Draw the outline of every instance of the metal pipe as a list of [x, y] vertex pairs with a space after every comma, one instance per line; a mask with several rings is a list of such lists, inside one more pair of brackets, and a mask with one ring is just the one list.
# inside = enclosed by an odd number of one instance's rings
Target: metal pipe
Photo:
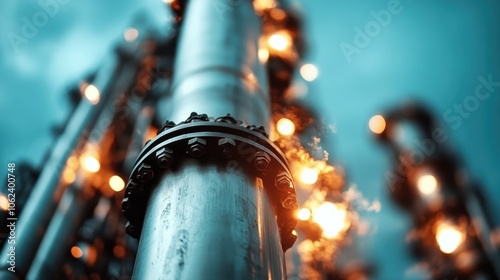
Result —
[[69, 251], [76, 238], [78, 229], [81, 225], [85, 214], [93, 207], [97, 199], [93, 193], [90, 195], [84, 193], [84, 188], [88, 187], [82, 184], [83, 182], [76, 182], [65, 191], [57, 209], [47, 229], [47, 231], [37, 251], [37, 253], [27, 274], [27, 279], [45, 279], [48, 277], [55, 277], [60, 269]]
[[465, 205], [473, 222], [472, 225], [476, 230], [478, 238], [484, 251], [487, 264], [485, 266], [487, 271], [492, 279], [496, 278], [500, 279], [500, 258], [500, 252], [495, 247], [490, 237], [493, 230], [492, 225], [487, 218], [488, 213], [487, 210], [480, 200], [479, 195], [479, 190], [475, 186], [465, 197]]
[[187, 118], [192, 111], [204, 113], [210, 116], [221, 116], [230, 114], [237, 119], [252, 125], [263, 126], [268, 130], [270, 121], [270, 100], [265, 69], [258, 59], [258, 43], [261, 33], [261, 23], [254, 11], [251, 1], [243, 0], [236, 1], [230, 0], [189, 0], [180, 35], [174, 69], [170, 120], [178, 122]]
[[[15, 268], [17, 276], [24, 278], [34, 257], [40, 241], [45, 233], [45, 229], [54, 211], [59, 200], [61, 191], [60, 184], [60, 177], [69, 156], [74, 150], [83, 138], [82, 133], [93, 127], [97, 119], [99, 112], [103, 110], [109, 95], [104, 89], [101, 95], [101, 101], [97, 105], [93, 105], [88, 102], [84, 101], [80, 103], [67, 124], [66, 128], [54, 146], [52, 152], [41, 173], [35, 185], [16, 224], [16, 235]], [[106, 84], [116, 74], [113, 70], [117, 62], [113, 59], [100, 70], [95, 81], [96, 86], [102, 89]], [[9, 261], [9, 246], [4, 246], [0, 256], [0, 262], [2, 267], [6, 265]], [[1, 278], [3, 279], [17, 279], [15, 274], [11, 273], [7, 276], [12, 278]]]
[[[285, 279], [284, 258], [276, 216], [267, 193], [263, 188], [261, 180], [241, 171], [222, 168], [209, 160], [203, 164], [198, 160], [186, 159], [171, 171], [160, 177], [150, 196], [143, 224], [133, 277], [139, 279]], [[216, 117], [228, 114], [248, 124], [269, 127], [270, 119], [269, 97], [264, 68], [258, 60], [258, 42], [261, 32], [261, 24], [253, 9], [252, 1], [189, 0], [180, 36], [175, 66], [170, 119], [176, 122], [184, 120], [194, 111]], [[222, 7], [225, 13], [215, 10]]]
[[[63, 196], [52, 218], [46, 227], [46, 231], [33, 260], [28, 272], [28, 279], [43, 279], [49, 275], [55, 275], [62, 264], [71, 246], [89, 208], [94, 206], [93, 201], [97, 201], [100, 194], [92, 189], [92, 176], [80, 171], [77, 181], [64, 191]], [[120, 121], [118, 116], [120, 112], [114, 109], [113, 105], [118, 99], [123, 98], [124, 92], [128, 92], [134, 84], [139, 65], [142, 60], [144, 53], [140, 51], [136, 53], [121, 53], [126, 56], [120, 58], [124, 61], [117, 70], [114, 79], [110, 80], [111, 89], [108, 93], [109, 97], [104, 102], [106, 107], [99, 113], [97, 124], [92, 130], [88, 139], [88, 143], [92, 143], [99, 146], [99, 154], [105, 154], [109, 151], [109, 147], [115, 138], [119, 136], [120, 132], [109, 130]], [[100, 162], [104, 165], [109, 165], [109, 159]], [[93, 176], [104, 176], [102, 172]]]
[[284, 278], [283, 255], [276, 220], [265, 191], [260, 184], [250, 181], [245, 174], [238, 172], [229, 172], [214, 166], [201, 167], [196, 160], [187, 161], [176, 173], [164, 175], [160, 184], [152, 193], [146, 214], [133, 275], [134, 279], [278, 279]]

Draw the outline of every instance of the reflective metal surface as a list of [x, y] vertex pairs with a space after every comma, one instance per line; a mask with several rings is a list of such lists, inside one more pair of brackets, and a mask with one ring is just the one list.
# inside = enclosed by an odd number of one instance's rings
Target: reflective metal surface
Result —
[[249, 124], [264, 126], [268, 131], [269, 127], [270, 107], [267, 80], [264, 67], [258, 60], [258, 42], [261, 32], [261, 23], [254, 11], [251, 1], [205, 0], [192, 0], [187, 2], [187, 12], [182, 24], [175, 65], [174, 78], [172, 92], [173, 96], [170, 105], [171, 115], [169, 119], [178, 122], [185, 119], [192, 112], [204, 113], [210, 116], [222, 116], [228, 114]]
[[146, 214], [133, 276], [134, 279], [284, 279], [283, 256], [275, 217], [261, 183], [250, 180], [245, 174], [212, 165], [202, 167], [197, 160], [185, 160], [182, 167], [174, 173], [165, 174], [159, 185], [152, 193]]
[[[276, 218], [261, 181], [240, 171], [216, 165], [217, 161], [186, 159], [173, 170], [166, 172], [152, 191], [144, 219], [133, 276], [133, 279], [285, 279], [284, 257]], [[193, 111], [216, 117], [228, 114], [248, 124], [263, 126], [269, 131], [270, 117], [270, 101], [264, 68], [258, 58], [258, 43], [261, 33], [261, 23], [252, 6], [252, 1], [236, 1], [190, 0], [184, 15], [176, 57], [169, 120], [177, 123], [186, 119]]]

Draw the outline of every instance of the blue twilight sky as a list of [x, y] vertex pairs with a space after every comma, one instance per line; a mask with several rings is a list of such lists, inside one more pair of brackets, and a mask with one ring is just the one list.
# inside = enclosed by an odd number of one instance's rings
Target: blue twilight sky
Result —
[[[479, 179], [492, 204], [496, 205], [496, 213], [500, 208], [500, 87], [494, 87], [490, 95], [459, 125], [445, 120], [443, 114], [472, 95], [479, 84], [479, 75], [500, 82], [500, 2], [492, 0], [467, 1], [463, 0], [403, 0], [399, 1], [385, 0], [310, 0], [300, 2], [304, 12], [306, 33], [311, 48], [306, 60], [317, 65], [320, 71], [320, 77], [309, 85], [307, 98], [336, 130], [334, 137], [324, 145], [329, 150], [334, 162], [345, 167], [350, 180], [370, 200], [379, 199], [382, 204], [382, 212], [362, 214], [374, 230], [360, 242], [362, 255], [377, 262], [380, 280], [423, 279], [422, 275], [410, 271], [413, 263], [404, 243], [404, 237], [411, 223], [389, 200], [386, 194], [384, 172], [390, 167], [389, 156], [372, 138], [367, 127], [369, 117], [414, 96], [429, 105], [445, 125], [449, 138], [448, 142], [461, 156], [472, 177]], [[46, 22], [21, 41], [13, 41], [16, 35], [22, 35], [25, 20], [31, 20], [44, 8], [36, 1], [1, 1], [0, 10], [0, 111], [3, 121], [0, 125], [0, 166], [6, 166], [7, 162], [28, 158], [36, 165], [42, 164], [42, 155], [54, 141], [50, 128], [63, 121], [67, 114], [66, 89], [77, 82], [89, 71], [95, 68], [121, 38], [123, 30], [130, 24], [138, 13], [145, 13], [158, 29], [165, 26], [166, 11], [160, 0], [86, 1], [61, 0]], [[363, 40], [358, 33], [367, 28], [370, 35]], [[374, 25], [374, 20], [381, 16], [382, 25]], [[496, 216], [496, 223], [500, 226], [500, 217]]]

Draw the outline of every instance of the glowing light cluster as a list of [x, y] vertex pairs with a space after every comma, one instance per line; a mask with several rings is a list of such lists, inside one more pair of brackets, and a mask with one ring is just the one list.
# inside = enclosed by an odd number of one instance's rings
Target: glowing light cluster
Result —
[[79, 162], [77, 157], [74, 154], [67, 159], [66, 165], [62, 173], [61, 177], [63, 182], [67, 184], [69, 184], [73, 183], [76, 179], [76, 172], [79, 166]]
[[276, 127], [279, 134], [285, 136], [290, 136], [294, 134], [295, 130], [295, 124], [289, 119], [286, 118], [282, 118], [278, 120]]
[[311, 185], [317, 182], [319, 173], [315, 169], [309, 168], [304, 168], [301, 173], [300, 176], [300, 180], [305, 184]]
[[83, 94], [88, 101], [92, 104], [95, 105], [99, 103], [100, 99], [100, 93], [97, 87], [91, 84], [89, 85], [84, 85]]
[[274, 0], [254, 0], [253, 2], [254, 8], [256, 11], [261, 12], [272, 8], [276, 6], [276, 1]]
[[280, 52], [282, 52], [290, 49], [292, 45], [292, 40], [290, 36], [287, 32], [283, 31], [281, 31], [271, 34], [267, 40], [268, 46], [273, 50]]
[[339, 208], [336, 204], [329, 202], [324, 202], [316, 209], [313, 215], [313, 221], [317, 223], [321, 227], [323, 231], [323, 236], [326, 238], [335, 238], [346, 226], [346, 221], [347, 213], [345, 209]]
[[63, 171], [62, 175], [62, 179], [66, 184], [70, 184], [74, 182], [76, 178], [76, 171], [69, 167], [66, 167]]
[[[274, 116], [276, 121], [271, 134], [283, 151], [289, 163], [293, 176], [299, 182], [298, 189], [309, 192], [308, 198], [295, 213], [298, 223], [296, 230], [304, 239], [298, 246], [301, 262], [306, 263], [312, 261], [330, 263], [337, 250], [338, 246], [344, 242], [343, 238], [357, 215], [348, 211], [349, 198], [345, 198], [341, 188], [345, 185], [341, 169], [337, 169], [328, 162], [329, 153], [320, 146], [321, 139], [315, 136], [311, 136], [307, 149], [303, 144], [302, 129], [308, 132], [315, 131], [316, 127], [309, 128], [310, 124], [314, 122], [307, 113], [299, 110], [289, 110], [286, 115]], [[305, 80], [315, 80], [319, 73], [313, 64], [303, 66], [301, 74]], [[269, 45], [273, 43], [263, 40], [269, 43], [267, 48], [271, 54], [286, 58], [293, 58], [294, 51], [291, 46], [288, 52], [279, 53]], [[283, 41], [283, 46], [287, 45], [284, 40], [276, 38], [277, 42]], [[275, 44], [276, 49], [282, 49]], [[296, 127], [301, 128], [297, 133]], [[272, 42], [272, 37], [268, 37]], [[327, 202], [328, 200], [337, 202]]]
[[312, 64], [304, 64], [300, 69], [300, 73], [303, 79], [310, 82], [315, 80], [318, 77], [319, 73], [319, 72], [316, 66]]
[[438, 183], [436, 178], [432, 175], [427, 174], [419, 177], [417, 181], [417, 187], [420, 192], [425, 195], [429, 195], [435, 192], [438, 186]]
[[258, 56], [260, 61], [262, 62], [260, 63], [266, 63], [268, 61], [269, 57], [269, 51], [265, 48], [260, 48], [258, 52]]
[[73, 246], [70, 251], [72, 256], [77, 259], [82, 257], [83, 256], [83, 252], [81, 248], [77, 246]]
[[463, 242], [465, 239], [465, 234], [456, 226], [452, 224], [446, 222], [442, 222], [437, 226], [436, 233], [436, 240], [438, 244], [440, 249], [443, 253], [450, 254], [454, 252]]
[[303, 208], [299, 210], [297, 214], [297, 218], [300, 220], [306, 221], [306, 220], [310, 219], [311, 215], [311, 210], [307, 208]]
[[369, 121], [369, 127], [372, 132], [376, 134], [380, 134], [383, 133], [386, 127], [386, 122], [383, 116], [379, 115], [374, 115]]
[[90, 155], [83, 155], [80, 159], [81, 166], [87, 171], [93, 173], [95, 173], [99, 171], [100, 169], [100, 163], [98, 159], [94, 156]]
[[127, 42], [131, 42], [135, 41], [138, 37], [139, 33], [137, 29], [133, 28], [129, 28], [125, 30], [124, 34], [124, 38]]
[[113, 191], [118, 192], [124, 189], [125, 185], [125, 184], [124, 180], [120, 177], [116, 175], [114, 175], [110, 177], [109, 182], [108, 182], [110, 187]]
[[281, 9], [277, 8], [270, 10], [270, 16], [274, 19], [280, 21], [285, 19], [287, 15], [286, 12]]
[[4, 211], [7, 211], [9, 207], [9, 202], [7, 196], [3, 195], [5, 194], [0, 194], [0, 209]]

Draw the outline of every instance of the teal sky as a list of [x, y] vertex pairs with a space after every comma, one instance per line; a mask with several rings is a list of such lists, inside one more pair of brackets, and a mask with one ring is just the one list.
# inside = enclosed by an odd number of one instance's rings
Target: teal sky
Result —
[[[367, 199], [382, 201], [382, 211], [378, 213], [361, 213], [374, 229], [360, 243], [362, 255], [377, 262], [379, 272], [377, 280], [424, 279], [422, 275], [409, 271], [414, 264], [404, 242], [404, 237], [411, 224], [387, 197], [384, 173], [390, 166], [389, 155], [371, 136], [367, 126], [369, 118], [410, 98], [415, 98], [429, 105], [443, 124], [449, 136], [447, 143], [460, 155], [471, 177], [480, 181], [491, 203], [499, 210], [500, 198], [500, 87], [495, 87], [488, 98], [480, 102], [477, 108], [455, 128], [442, 116], [456, 104], [463, 104], [480, 83], [477, 78], [492, 76], [492, 80], [500, 82], [500, 2], [492, 0], [476, 1], [452, 0], [402, 0], [398, 2], [375, 0], [326, 0], [300, 1], [304, 15], [306, 35], [310, 48], [306, 60], [318, 66], [320, 73], [318, 80], [308, 84], [308, 99], [336, 132], [324, 145], [330, 152], [333, 162], [345, 168], [350, 182], [357, 185]], [[27, 158], [36, 165], [42, 165], [42, 154], [54, 141], [50, 128], [62, 122], [68, 113], [66, 90], [98, 65], [109, 52], [138, 12], [145, 12], [158, 29], [164, 27], [165, 10], [161, 2], [152, 0], [98, 1], [70, 1], [60, 7], [28, 42], [13, 47], [11, 33], [22, 34], [23, 17], [30, 18], [43, 8], [35, 1], [4, 1], [0, 6], [0, 112], [4, 120], [0, 126], [0, 164], [4, 166], [9, 162]], [[388, 14], [380, 28], [374, 28], [375, 14]], [[358, 31], [368, 28], [371, 35], [360, 45]], [[347, 46], [352, 53], [348, 56], [341, 46]], [[500, 216], [496, 216], [496, 223], [500, 226]]]
[[[334, 160], [344, 166], [351, 182], [355, 183], [367, 199], [381, 199], [382, 211], [377, 214], [364, 214], [365, 218], [376, 228], [375, 234], [363, 240], [363, 255], [377, 260], [379, 272], [378, 279], [415, 279], [426, 278], [410, 271], [413, 261], [405, 248], [404, 237], [411, 224], [387, 197], [384, 172], [390, 168], [389, 155], [371, 136], [367, 124], [371, 116], [393, 107], [410, 98], [414, 98], [429, 105], [449, 135], [447, 142], [462, 158], [470, 176], [480, 181], [492, 205], [500, 205], [500, 86], [486, 99], [457, 126], [457, 121], [448, 121], [442, 116], [456, 104], [462, 104], [475, 90], [479, 83], [478, 76], [486, 77], [492, 75], [494, 81], [500, 82], [500, 3], [496, 1], [422, 1], [400, 0], [396, 13], [378, 30], [369, 25], [375, 19], [372, 12], [388, 11], [392, 1], [303, 1], [307, 23], [308, 36], [312, 45], [309, 59], [320, 67], [320, 76], [310, 87], [310, 97], [330, 123], [335, 124], [337, 133], [328, 144]], [[341, 47], [343, 42], [355, 46], [356, 27], [364, 31], [367, 26], [373, 31], [369, 43], [347, 59]], [[496, 223], [500, 226], [500, 218], [497, 214]]]

